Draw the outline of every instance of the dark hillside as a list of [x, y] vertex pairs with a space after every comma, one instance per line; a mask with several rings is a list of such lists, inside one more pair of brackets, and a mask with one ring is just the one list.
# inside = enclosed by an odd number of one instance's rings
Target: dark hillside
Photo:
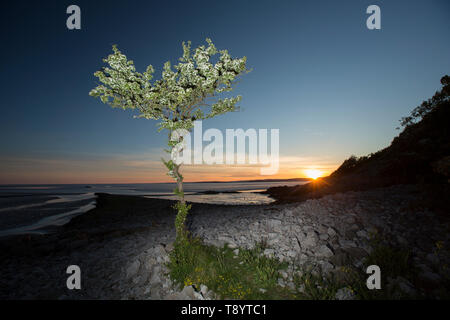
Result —
[[399, 184], [420, 184], [433, 193], [439, 193], [439, 197], [448, 195], [450, 172], [450, 134], [449, 130], [450, 118], [450, 77], [446, 76], [441, 79], [443, 87], [431, 98], [412, 111], [411, 116], [403, 118], [401, 122], [405, 128], [398, 136], [394, 138], [390, 146], [373, 154], [360, 158], [353, 156], [343, 162], [341, 166], [329, 176], [301, 186], [291, 187], [278, 187], [270, 188], [267, 192], [279, 202], [301, 201], [310, 198], [315, 198], [331, 193], [362, 190]]

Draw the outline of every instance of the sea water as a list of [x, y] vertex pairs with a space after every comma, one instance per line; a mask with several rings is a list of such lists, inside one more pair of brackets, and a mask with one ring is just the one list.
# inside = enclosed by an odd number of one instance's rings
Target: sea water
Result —
[[[95, 193], [102, 193], [143, 196], [151, 198], [176, 199], [172, 194], [175, 184], [171, 183], [150, 183], [146, 184], [93, 184], [87, 185], [83, 184], [51, 185], [0, 185], [0, 236], [30, 233], [41, 234], [47, 232], [49, 227], [63, 225], [75, 216], [95, 208]], [[242, 181], [240, 182], [190, 182], [184, 183], [185, 197], [187, 201], [203, 203], [233, 205], [252, 205], [267, 204], [273, 201], [269, 196], [259, 193], [270, 187], [284, 185], [292, 186], [307, 183], [307, 181]]]

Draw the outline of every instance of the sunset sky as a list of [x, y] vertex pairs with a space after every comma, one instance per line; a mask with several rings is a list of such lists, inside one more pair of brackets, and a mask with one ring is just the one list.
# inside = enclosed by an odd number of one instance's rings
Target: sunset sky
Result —
[[[191, 40], [194, 47], [204, 43], [206, 37], [211, 38], [218, 49], [228, 49], [233, 57], [247, 56], [248, 67], [254, 71], [242, 77], [234, 92], [243, 96], [240, 112], [223, 115], [203, 123], [204, 130], [211, 128], [280, 129], [280, 169], [277, 175], [261, 177], [258, 166], [189, 166], [182, 169], [187, 181], [293, 178], [306, 176], [306, 170], [317, 169], [328, 175], [352, 154], [362, 156], [386, 147], [397, 134], [398, 120], [440, 88], [439, 79], [445, 74], [450, 74], [450, 42], [449, 1], [194, 1], [49, 1], [8, 4], [1, 11], [1, 76], [2, 99], [0, 113], [0, 184], [103, 183], [138, 183], [170, 181], [161, 160], [168, 135], [156, 132], [156, 121], [133, 118], [133, 113], [111, 108], [88, 95], [89, 91], [98, 84], [92, 74], [102, 66], [102, 59], [110, 53], [113, 43], [134, 62], [139, 72], [145, 71], [146, 65], [153, 64], [157, 79], [166, 60], [176, 63], [182, 52], [181, 42]], [[69, 31], [66, 27], [66, 9], [71, 3], [81, 7], [82, 29]], [[381, 7], [381, 30], [368, 30], [366, 26], [366, 7], [375, 3]]]

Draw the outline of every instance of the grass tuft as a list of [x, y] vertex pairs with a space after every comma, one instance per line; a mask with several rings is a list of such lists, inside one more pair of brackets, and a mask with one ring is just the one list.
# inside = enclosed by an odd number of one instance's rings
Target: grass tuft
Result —
[[168, 266], [171, 279], [179, 286], [193, 285], [198, 289], [202, 283], [223, 299], [291, 299], [289, 290], [278, 285], [277, 282], [280, 276], [279, 271], [286, 268], [287, 264], [263, 255], [264, 250], [261, 244], [252, 249], [240, 249], [236, 255], [233, 249], [226, 246], [222, 248], [205, 245], [198, 239], [191, 239], [185, 244], [176, 244], [171, 254]]
[[[335, 299], [337, 291], [342, 288], [346, 288], [353, 293], [356, 299], [401, 299], [424, 298], [409, 295], [394, 285], [388, 285], [387, 279], [405, 279], [415, 285], [418, 271], [412, 267], [410, 251], [399, 248], [392, 248], [378, 237], [374, 237], [371, 244], [372, 248], [371, 254], [363, 260], [363, 265], [358, 268], [352, 265], [344, 266], [327, 275], [321, 273], [319, 269], [300, 267], [294, 264], [283, 263], [275, 258], [264, 256], [265, 243], [259, 243], [252, 249], [239, 248], [237, 251], [227, 246], [220, 248], [204, 244], [200, 239], [191, 239], [176, 242], [170, 256], [170, 260], [168, 264], [169, 276], [175, 284], [181, 287], [192, 285], [199, 290], [202, 283], [216, 294], [215, 298], [252, 300], [269, 299], [281, 300], [296, 299], [327, 300]], [[368, 290], [366, 283], [368, 276], [365, 271], [369, 265], [378, 265], [381, 270], [381, 290]], [[294, 285], [286, 286], [279, 284], [284, 282], [280, 272], [286, 273], [290, 270]]]

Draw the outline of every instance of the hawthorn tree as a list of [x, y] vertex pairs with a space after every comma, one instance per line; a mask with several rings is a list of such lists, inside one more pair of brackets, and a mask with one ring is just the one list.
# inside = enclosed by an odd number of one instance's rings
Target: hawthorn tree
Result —
[[[206, 39], [207, 46], [202, 45], [191, 51], [191, 42], [183, 43], [183, 54], [178, 63], [172, 67], [169, 60], [164, 65], [161, 79], [153, 81], [154, 69], [152, 65], [148, 66], [145, 72], [141, 73], [137, 72], [133, 62], [118, 50], [117, 46], [113, 46], [113, 53], [103, 60], [108, 66], [102, 68], [93, 74], [102, 83], [88, 93], [94, 97], [99, 97], [103, 103], [108, 104], [113, 108], [132, 109], [137, 109], [139, 115], [134, 117], [159, 120], [158, 131], [166, 129], [169, 136], [167, 152], [173, 155], [183, 151], [183, 135], [175, 134], [181, 130], [191, 131], [196, 120], [202, 120], [237, 110], [236, 104], [241, 100], [241, 96], [229, 97], [218, 97], [222, 93], [232, 91], [234, 84], [239, 76], [250, 71], [246, 67], [246, 57], [240, 58], [232, 58], [227, 50], [217, 50], [210, 39]], [[177, 186], [174, 192], [179, 199], [176, 205], [177, 213], [175, 225], [178, 240], [184, 240], [188, 237], [185, 222], [190, 206], [186, 204], [184, 197], [183, 180], [180, 170], [181, 165], [173, 158], [167, 161], [162, 160], [168, 170], [168, 175], [176, 181]], [[211, 61], [215, 55], [216, 62]]]

